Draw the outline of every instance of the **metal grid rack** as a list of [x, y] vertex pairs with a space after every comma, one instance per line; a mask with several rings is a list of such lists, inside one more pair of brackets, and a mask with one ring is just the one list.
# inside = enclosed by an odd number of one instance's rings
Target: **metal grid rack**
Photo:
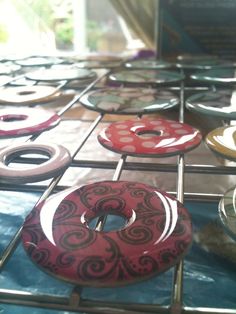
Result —
[[[215, 308], [187, 307], [183, 305], [184, 262], [182, 261], [174, 268], [173, 282], [171, 292], [170, 304], [166, 306], [155, 304], [147, 304], [119, 302], [110, 302], [87, 299], [83, 298], [82, 288], [75, 286], [68, 297], [63, 297], [52, 295], [32, 293], [27, 291], [4, 289], [0, 288], [0, 303], [11, 304], [25, 306], [76, 312], [93, 313], [125, 313], [129, 314], [136, 313], [205, 313], [213, 313], [236, 314], [236, 309], [231, 308], [225, 309]], [[194, 164], [185, 164], [185, 155], [179, 155], [176, 164], [166, 163], [135, 161], [127, 161], [126, 156], [122, 155], [117, 161], [101, 160], [94, 161], [85, 159], [76, 159], [77, 155], [86, 144], [91, 135], [103, 120], [105, 115], [98, 113], [96, 118], [92, 121], [88, 122], [88, 128], [83, 137], [78, 140], [77, 147], [75, 151], [71, 153], [73, 160], [71, 167], [109, 169], [113, 171], [113, 181], [119, 180], [123, 170], [136, 171], [168, 172], [176, 174], [177, 186], [176, 191], [171, 191], [182, 204], [185, 200], [214, 202], [218, 202], [222, 195], [221, 194], [195, 193], [186, 193], [184, 190], [184, 173], [197, 174], [229, 175], [236, 174], [236, 167]], [[65, 188], [59, 184], [63, 175], [51, 179], [48, 185], [19, 185], [1, 184], [0, 186], [2, 191], [23, 191], [40, 192], [41, 194], [35, 206], [40, 202], [46, 199], [52, 193]], [[100, 75], [95, 81], [81, 91], [77, 91], [73, 99], [66, 104], [58, 113], [62, 117], [79, 101], [81, 97], [108, 76], [111, 71], [106, 71], [105, 74]], [[0, 255], [0, 266], [2, 272], [17, 247], [20, 241], [22, 225]], [[171, 87], [178, 91], [180, 96], [179, 117], [179, 122], [184, 122], [185, 112], [184, 106], [185, 96], [185, 89], [184, 82], [180, 82], [180, 86]], [[40, 161], [35, 160], [20, 158], [19, 162], [35, 163]], [[97, 226], [97, 230], [101, 230], [105, 221], [99, 220]], [[39, 135], [35, 136], [31, 136], [28, 141], [35, 141]], [[63, 82], [58, 88], [65, 87], [67, 82]]]

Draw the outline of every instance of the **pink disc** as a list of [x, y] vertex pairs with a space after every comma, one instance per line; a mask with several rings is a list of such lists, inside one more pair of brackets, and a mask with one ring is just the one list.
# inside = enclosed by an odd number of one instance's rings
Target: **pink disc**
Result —
[[155, 119], [141, 118], [143, 119], [129, 120], [113, 123], [105, 129], [98, 135], [98, 139], [101, 144], [108, 149], [116, 152], [122, 154], [141, 156], [153, 156], [160, 157], [181, 154], [194, 148], [200, 144], [202, 138], [200, 131], [186, 124], [171, 120], [161, 119]]
[[[4, 148], [0, 149], [0, 183], [11, 183], [18, 184], [34, 182], [42, 181], [62, 174], [65, 169], [70, 165], [71, 161], [71, 157], [69, 152], [66, 148], [61, 145], [51, 144], [47, 144], [27, 142], [28, 143], [11, 145]], [[26, 154], [43, 155], [49, 158], [41, 164], [34, 164], [26, 168], [22, 168], [22, 164], [20, 167], [16, 167], [9, 166], [10, 162], [16, 158]]]
[[32, 108], [10, 108], [8, 109], [4, 109], [0, 110], [0, 137], [11, 137], [24, 136], [42, 132], [43, 131], [50, 129], [56, 126], [61, 121], [60, 116], [53, 112], [47, 110]]
[[[30, 258], [42, 269], [48, 273], [61, 279], [84, 286], [104, 287], [125, 285], [146, 279], [165, 271], [180, 261], [187, 252], [192, 242], [192, 226], [188, 211], [175, 199], [164, 192], [159, 191], [154, 187], [142, 183], [123, 181], [103, 181], [79, 187], [73, 187], [50, 197], [47, 201], [40, 204], [30, 213], [24, 224], [22, 234], [23, 245]], [[97, 231], [89, 227], [89, 223], [96, 217], [109, 214], [124, 217], [127, 225], [117, 230], [107, 231]]]

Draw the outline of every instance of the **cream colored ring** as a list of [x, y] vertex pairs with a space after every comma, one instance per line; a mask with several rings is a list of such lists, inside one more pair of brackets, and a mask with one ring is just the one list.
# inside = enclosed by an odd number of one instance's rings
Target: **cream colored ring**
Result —
[[55, 87], [49, 86], [41, 86], [35, 85], [37, 86], [27, 86], [13, 87], [9, 87], [1, 89], [0, 94], [0, 102], [4, 103], [19, 104], [26, 104], [45, 101], [46, 102], [51, 100], [55, 98], [60, 95], [60, 93]]
[[[69, 151], [64, 147], [60, 145], [52, 144], [24, 143], [26, 144], [18, 144], [6, 147], [0, 150], [0, 180], [1, 182], [18, 184], [42, 181], [56, 176], [60, 174], [68, 167], [71, 162], [71, 157]], [[41, 164], [37, 165], [34, 164], [31, 168], [13, 167], [9, 167], [9, 163], [17, 157], [18, 157], [24, 154], [37, 154], [44, 155], [50, 158]]]

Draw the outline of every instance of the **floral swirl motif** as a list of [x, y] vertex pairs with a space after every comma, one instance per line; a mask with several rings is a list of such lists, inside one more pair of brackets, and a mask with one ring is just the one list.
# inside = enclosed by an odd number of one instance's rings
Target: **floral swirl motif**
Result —
[[[105, 181], [70, 190], [64, 199], [60, 195], [58, 208], [51, 206], [50, 200], [47, 201], [46, 207], [42, 204], [29, 215], [24, 225], [22, 236], [24, 246], [28, 254], [35, 263], [48, 272], [70, 282], [87, 286], [107, 287], [123, 285], [146, 279], [168, 269], [178, 262], [183, 255], [185, 255], [192, 241], [191, 222], [188, 214], [184, 207], [174, 199], [150, 186], [141, 183], [122, 181]], [[91, 229], [87, 226], [89, 219], [105, 213], [117, 213], [127, 218], [132, 214], [128, 224], [122, 230], [104, 231], [98, 231]]]
[[108, 195], [112, 194], [112, 190], [111, 186], [107, 185], [100, 185], [95, 187], [91, 186], [92, 187], [86, 186], [82, 187], [78, 192], [78, 196], [79, 196], [81, 202], [88, 208], [92, 208], [93, 206], [93, 202], [94, 196]]
[[160, 260], [162, 263], [167, 265], [173, 261], [176, 257], [176, 256], [175, 252], [172, 251], [168, 249], [160, 253]]
[[71, 255], [66, 252], [63, 253], [57, 256], [56, 261], [56, 265], [60, 268], [66, 268], [72, 266], [76, 261], [76, 257], [73, 255]]
[[142, 226], [136, 226], [132, 227], [132, 226], [128, 229], [124, 229], [118, 232], [117, 234], [120, 239], [125, 242], [134, 245], [139, 245], [144, 244], [150, 242], [153, 238], [153, 233], [151, 229], [146, 226], [140, 225]]
[[60, 221], [62, 220], [63, 221], [70, 218], [74, 217], [74, 216], [76, 213], [77, 206], [76, 205], [73, 201], [67, 200], [63, 200], [58, 207], [56, 212], [55, 215], [55, 221], [59, 222]]
[[115, 241], [110, 238], [106, 236], [104, 236], [104, 240], [105, 239], [108, 246], [106, 249], [107, 252], [110, 253], [110, 257], [105, 260], [102, 255], [98, 256], [99, 255], [91, 255], [87, 257], [84, 258], [79, 264], [77, 268], [77, 276], [82, 279], [86, 281], [89, 280], [105, 280], [109, 279], [116, 270], [116, 268], [119, 262], [119, 260], [121, 256], [120, 250], [118, 246]]
[[138, 278], [140, 281], [140, 274], [142, 277], [149, 276], [154, 272], [157, 272], [159, 268], [157, 261], [153, 257], [149, 256], [140, 256], [135, 262], [122, 254], [120, 249], [114, 241], [110, 237], [105, 237], [108, 244], [108, 251], [112, 253], [110, 259], [106, 260], [103, 259], [102, 256], [92, 256], [84, 258], [82, 262], [78, 265], [77, 274], [79, 278], [85, 281], [94, 281], [101, 280], [100, 285], [102, 281], [106, 282], [108, 280], [112, 277], [115, 278], [116, 283], [120, 284], [124, 281], [134, 280], [134, 278]]
[[60, 236], [59, 242], [62, 248], [63, 248], [70, 251], [76, 250], [80, 250], [89, 246], [96, 240], [96, 233], [92, 230], [83, 226], [77, 226], [79, 227], [74, 230], [72, 230], [65, 233]]
[[37, 250], [31, 249], [30, 251], [30, 255], [34, 260], [36, 262], [40, 264], [46, 265], [46, 264], [48, 261], [50, 257], [50, 251], [48, 249], [44, 248], [44, 249]]
[[115, 213], [113, 214], [121, 212], [125, 209], [126, 203], [124, 199], [116, 197], [105, 197], [107, 198], [103, 198], [97, 201], [93, 210], [96, 213], [101, 213], [99, 214], [106, 213], [111, 213], [109, 214]]

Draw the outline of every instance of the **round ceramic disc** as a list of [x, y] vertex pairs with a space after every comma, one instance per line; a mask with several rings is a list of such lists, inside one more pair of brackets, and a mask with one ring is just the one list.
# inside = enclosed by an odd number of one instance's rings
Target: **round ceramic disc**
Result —
[[0, 87], [4, 86], [8, 84], [12, 81], [12, 77], [9, 75], [0, 75]]
[[[188, 213], [181, 203], [168, 194], [148, 185], [140, 183], [123, 181], [116, 182], [112, 181], [103, 181], [80, 187], [73, 187], [57, 194], [37, 206], [27, 218], [24, 224], [22, 234], [23, 246], [30, 257], [38, 266], [51, 275], [82, 286], [89, 286], [104, 287], [125, 285], [146, 279], [165, 271], [174, 265], [185, 255], [191, 244], [192, 238], [192, 232], [191, 221]], [[123, 217], [126, 221], [125, 225], [117, 230], [105, 231], [96, 231], [88, 226], [95, 218], [104, 215], [115, 215]]]
[[[70, 165], [71, 161], [71, 157], [69, 151], [64, 147], [60, 145], [52, 144], [43, 144], [27, 142], [28, 143], [22, 144], [11, 145], [4, 148], [0, 149], [0, 182], [5, 183], [22, 184], [26, 183], [43, 181], [62, 174], [65, 169]], [[44, 163], [27, 165], [27, 168], [23, 167], [22, 168], [22, 164], [13, 167], [9, 164], [13, 161], [18, 157], [22, 156], [28, 154], [38, 155], [41, 157], [41, 155], [47, 156], [49, 160], [45, 160]]]
[[29, 54], [21, 53], [10, 53], [6, 55], [3, 55], [0, 57], [2, 61], [10, 61], [14, 62], [18, 60], [22, 60], [30, 57]]
[[184, 76], [177, 72], [172, 71], [154, 70], [125, 70], [123, 71], [122, 71], [110, 74], [109, 79], [111, 81], [121, 83], [143, 84], [160, 84], [176, 82], [180, 81], [184, 79]]
[[159, 110], [169, 109], [175, 106], [179, 103], [178, 97], [171, 92], [166, 90], [149, 89], [141, 88], [105, 88], [98, 90], [92, 91], [84, 95], [80, 100], [81, 103], [89, 109], [101, 112], [119, 114], [133, 114], [155, 112]]
[[20, 70], [21, 68], [21, 66], [11, 63], [3, 63], [1, 64], [0, 65], [0, 75], [7, 75], [15, 72]]
[[56, 69], [50, 68], [52, 69], [43, 69], [29, 73], [26, 74], [26, 78], [37, 81], [51, 81], [72, 80], [81, 80], [94, 78], [96, 77], [96, 73], [89, 70], [84, 69], [66, 68], [60, 68]]
[[34, 57], [25, 58], [21, 60], [16, 60], [15, 63], [20, 65], [23, 66], [30, 66], [28, 67], [35, 66], [49, 66], [54, 64], [58, 64], [63, 62], [63, 60], [55, 57], [40, 57], [32, 56]]
[[189, 110], [203, 114], [207, 115], [216, 116], [220, 118], [227, 119], [236, 119], [236, 95], [235, 91], [229, 90], [219, 90], [217, 91], [213, 91], [198, 93], [194, 95], [189, 97], [186, 101], [186, 106]]
[[207, 71], [202, 71], [191, 75], [191, 79], [204, 82], [217, 83], [222, 83], [220, 84], [229, 83], [235, 83], [236, 81], [236, 69], [232, 68], [223, 68], [219, 67], [217, 68], [213, 68]]
[[86, 60], [88, 61], [83, 61], [76, 63], [76, 66], [80, 68], [96, 69], [97, 68], [115, 68], [120, 66], [121, 64], [121, 62], [119, 61], [104, 61], [90, 60]]
[[177, 122], [172, 120], [143, 118], [141, 119], [129, 120], [113, 123], [103, 130], [98, 136], [98, 140], [104, 147], [117, 153], [137, 156], [150, 157], [150, 156], [161, 157], [181, 154], [194, 148], [200, 144], [202, 138], [200, 132], [196, 129], [186, 124]]
[[236, 161], [236, 126], [228, 126], [226, 127], [220, 127], [216, 129], [215, 129], [209, 133], [208, 134], [205, 139], [206, 143], [211, 150], [223, 157], [230, 160]]
[[152, 59], [148, 60], [149, 59], [138, 59], [140, 60], [135, 60], [129, 61], [125, 63], [125, 67], [133, 69], [158, 69], [169, 68], [174, 65], [171, 64], [171, 63], [160, 60], [156, 60]]
[[47, 110], [32, 108], [9, 108], [0, 110], [0, 137], [11, 137], [31, 135], [37, 133], [50, 129], [54, 127], [59, 123], [61, 119], [58, 115], [53, 112]]
[[22, 104], [28, 104], [36, 102], [47, 101], [49, 101], [54, 98], [59, 96], [59, 92], [58, 91], [55, 87], [34, 85], [35, 86], [9, 87], [0, 90], [0, 102], [3, 103], [8, 103], [17, 105]]
[[226, 192], [222, 198], [219, 203], [219, 214], [221, 221], [223, 224], [227, 232], [236, 240], [236, 188], [234, 187]]
[[213, 56], [209, 56], [205, 55], [206, 56], [188, 56], [179, 57], [176, 66], [180, 68], [187, 69], [192, 69], [207, 70], [212, 68], [217, 67], [231, 68], [236, 66], [236, 64], [232, 62], [225, 60], [223, 60]]

